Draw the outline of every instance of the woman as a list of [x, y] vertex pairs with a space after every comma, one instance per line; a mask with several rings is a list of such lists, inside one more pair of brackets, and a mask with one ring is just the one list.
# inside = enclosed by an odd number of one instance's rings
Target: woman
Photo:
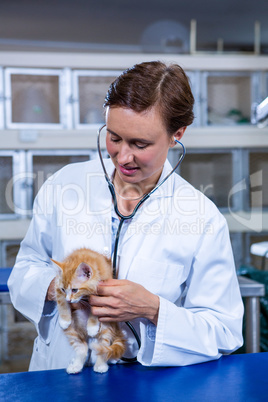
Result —
[[[165, 365], [187, 365], [219, 358], [222, 354], [232, 352], [243, 344], [241, 335], [243, 308], [237, 280], [226, 222], [213, 203], [175, 173], [138, 209], [135, 217], [124, 222], [119, 242], [117, 265], [117, 279], [101, 283], [98, 288], [98, 295], [89, 297], [92, 311], [102, 321], [131, 321], [141, 338], [140, 350], [131, 332], [127, 331], [129, 355], [136, 356], [141, 364], [150, 366]], [[54, 282], [55, 272], [49, 258], [60, 261], [75, 248], [88, 247], [109, 255], [113, 253], [116, 229], [119, 223], [101, 166], [100, 160], [69, 165], [57, 173], [44, 184], [35, 201], [33, 218], [28, 232], [22, 244], [9, 283], [12, 302], [18, 310], [36, 324], [38, 333], [29, 370], [38, 370], [67, 367], [72, 351], [59, 324], [54, 299]], [[148, 193], [172, 169], [167, 158], [168, 151], [183, 135], [187, 126], [193, 122], [193, 98], [187, 77], [178, 65], [166, 65], [160, 62], [150, 62], [136, 65], [122, 74], [111, 86], [106, 97], [106, 144], [110, 159], [104, 162], [114, 185], [119, 211], [125, 215], [130, 214], [144, 194]]]

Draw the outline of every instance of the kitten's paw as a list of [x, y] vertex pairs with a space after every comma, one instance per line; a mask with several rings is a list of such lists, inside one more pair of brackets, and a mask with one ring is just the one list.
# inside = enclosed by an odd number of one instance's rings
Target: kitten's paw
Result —
[[101, 363], [97, 363], [93, 366], [93, 370], [96, 372], [100, 373], [104, 373], [108, 371], [109, 367], [107, 363], [103, 362]]
[[87, 332], [90, 337], [92, 337], [96, 336], [99, 331], [100, 325], [98, 322], [97, 324], [93, 325], [87, 325]]
[[76, 361], [78, 360], [73, 359], [67, 368], [67, 370], [66, 370], [68, 374], [76, 374], [82, 371], [83, 367], [83, 363], [82, 365], [81, 362]]
[[70, 326], [71, 322], [71, 320], [68, 321], [60, 317], [59, 318], [59, 324], [62, 329], [66, 329]]

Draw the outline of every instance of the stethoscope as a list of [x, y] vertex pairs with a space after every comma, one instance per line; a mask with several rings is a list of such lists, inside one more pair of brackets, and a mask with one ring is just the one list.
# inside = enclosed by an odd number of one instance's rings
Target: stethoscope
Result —
[[[185, 155], [186, 151], [184, 145], [174, 137], [174, 141], [182, 146], [182, 153], [177, 163], [173, 169], [168, 173], [166, 177], [161, 180], [151, 191], [143, 196], [140, 200], [135, 207], [133, 211], [130, 215], [124, 215], [119, 211], [117, 203], [116, 192], [113, 184], [109, 176], [105, 167], [101, 152], [100, 141], [100, 136], [101, 132], [106, 125], [105, 123], [98, 131], [97, 142], [97, 147], [100, 160], [107, 183], [113, 200], [115, 213], [117, 214], [120, 220], [115, 239], [113, 258], [112, 262], [113, 272], [113, 277], [116, 278], [116, 268], [117, 256], [118, 250], [119, 238], [123, 224], [127, 220], [132, 219], [141, 205], [172, 175], [181, 163]], [[130, 322], [127, 321], [126, 324], [131, 330], [138, 344], [139, 348], [141, 347], [141, 342], [139, 337], [136, 331]], [[133, 362], [137, 361], [137, 357], [131, 358], [120, 357], [122, 361]]]

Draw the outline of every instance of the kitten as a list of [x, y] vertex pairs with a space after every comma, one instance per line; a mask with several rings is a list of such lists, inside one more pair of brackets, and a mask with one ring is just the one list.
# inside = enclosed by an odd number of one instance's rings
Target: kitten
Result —
[[[75, 356], [69, 364], [67, 368], [67, 373], [77, 373], [81, 371], [87, 359], [88, 353], [88, 349], [94, 350], [97, 355], [96, 363], [93, 368], [96, 372], [103, 373], [108, 370], [108, 359], [118, 360], [122, 356], [125, 351], [125, 340], [121, 331], [117, 323], [100, 323], [97, 317], [93, 316], [90, 311], [90, 307], [87, 301], [88, 296], [92, 294], [96, 294], [99, 281], [112, 278], [112, 269], [110, 259], [90, 249], [82, 248], [75, 251], [65, 258], [63, 262], [59, 262], [52, 260], [59, 268], [55, 283], [56, 289], [56, 297], [59, 314], [59, 323], [69, 340], [75, 351]], [[82, 309], [71, 310], [71, 303], [80, 303]], [[95, 338], [89, 345], [90, 338]]]

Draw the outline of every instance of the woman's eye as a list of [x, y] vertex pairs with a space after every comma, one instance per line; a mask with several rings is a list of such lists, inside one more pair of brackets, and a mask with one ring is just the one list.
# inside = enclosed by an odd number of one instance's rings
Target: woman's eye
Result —
[[72, 289], [72, 293], [77, 293], [78, 291], [78, 289]]
[[138, 149], [145, 149], [147, 146], [147, 144], [141, 143], [142, 144], [137, 143], [135, 144]]
[[120, 138], [118, 137], [111, 136], [110, 138], [111, 142], [112, 142], [116, 143], [120, 141]]

